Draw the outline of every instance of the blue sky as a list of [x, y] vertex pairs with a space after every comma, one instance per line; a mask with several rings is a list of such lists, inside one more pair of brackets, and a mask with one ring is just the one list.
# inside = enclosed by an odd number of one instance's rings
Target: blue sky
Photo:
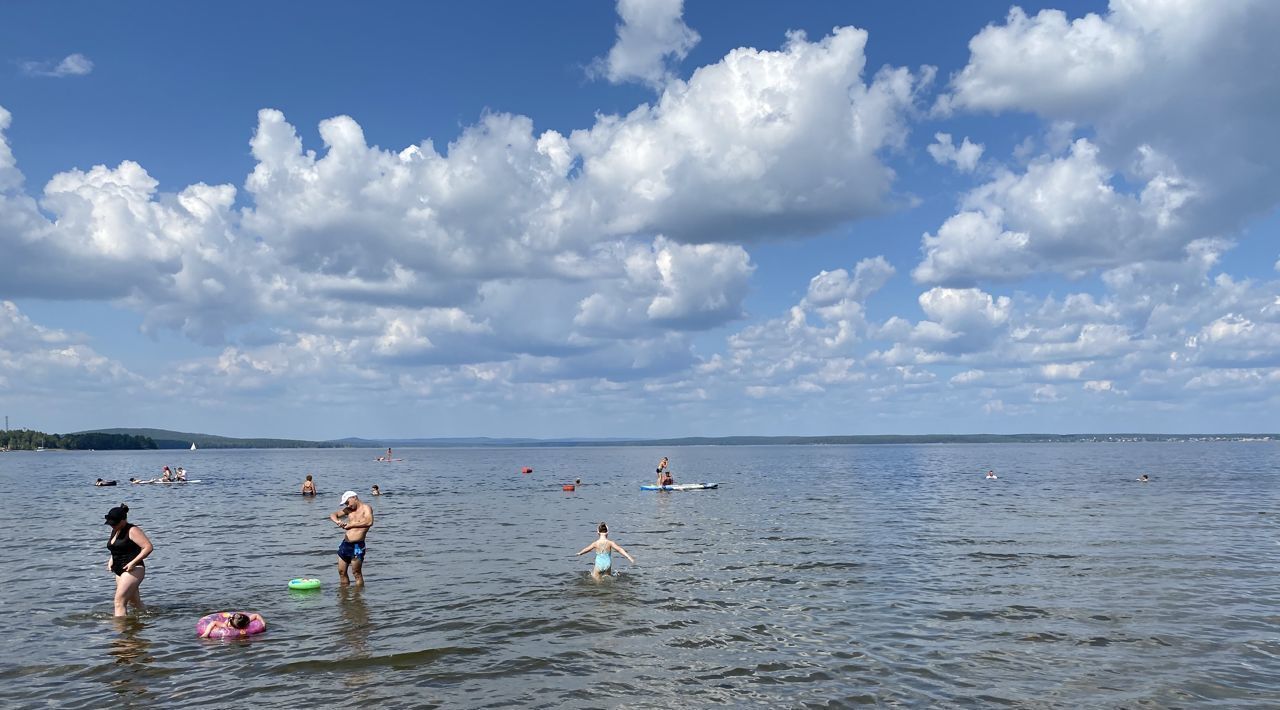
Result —
[[0, 18], [0, 406], [14, 424], [58, 432], [105, 426], [152, 426], [240, 436], [591, 436], [1076, 431], [1276, 431], [1280, 377], [1279, 145], [1270, 126], [1279, 109], [1277, 6], [1266, 2], [999, 3], [648, 2], [307, 5], [134, 6], [6, 4]]

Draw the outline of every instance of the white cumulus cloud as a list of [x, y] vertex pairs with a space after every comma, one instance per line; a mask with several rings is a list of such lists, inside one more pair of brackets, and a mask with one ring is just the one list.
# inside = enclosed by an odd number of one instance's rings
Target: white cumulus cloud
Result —
[[[1237, 232], [1247, 221], [1280, 205], [1280, 142], [1274, 141], [1274, 107], [1280, 100], [1280, 83], [1258, 68], [1280, 65], [1280, 44], [1273, 41], [1274, 28], [1280, 25], [1280, 4], [1259, 0], [1224, 3], [1207, 0], [1112, 0], [1108, 12], [1071, 19], [1062, 11], [1049, 9], [1030, 16], [1015, 6], [1003, 24], [991, 24], [971, 39], [969, 63], [954, 77], [940, 107], [976, 112], [1027, 111], [1057, 125], [1093, 133], [1084, 145], [1077, 141], [1070, 157], [1041, 156], [1023, 176], [1006, 176], [967, 201], [982, 203], [985, 233], [979, 234], [955, 224], [926, 239], [926, 258], [916, 275], [926, 282], [1014, 276], [1049, 270], [1064, 272], [1156, 260], [1176, 260], [1188, 242]], [[980, 254], [1012, 260], [1013, 264], [983, 268], [976, 260]], [[1037, 192], [1016, 194], [1017, 183]]]
[[701, 38], [683, 22], [683, 0], [618, 0], [617, 9], [621, 22], [617, 29], [617, 41], [606, 56], [594, 62], [591, 69], [592, 73], [603, 76], [613, 83], [639, 81], [656, 88], [669, 81], [671, 65], [682, 60]]
[[1022, 175], [1003, 170], [995, 179], [967, 193], [962, 201], [963, 210], [950, 218], [934, 233], [923, 237], [924, 259], [912, 274], [923, 283], [962, 283], [988, 279], [1015, 280], [1048, 270], [1074, 275], [1090, 269], [1114, 267], [1145, 260], [1177, 258], [1197, 235], [1184, 218], [1187, 205], [1197, 194], [1197, 188], [1167, 166], [1151, 164], [1144, 188], [1136, 195], [1116, 189], [1112, 172], [1099, 161], [1098, 147], [1084, 138], [1074, 142], [1068, 155], [1035, 160]]
[[954, 145], [951, 134], [939, 132], [935, 134], [935, 143], [928, 145], [927, 150], [937, 163], [943, 166], [952, 162], [960, 172], [973, 172], [976, 168], [984, 150], [984, 145], [971, 142], [967, 136], [963, 138], [962, 143], [958, 146]]

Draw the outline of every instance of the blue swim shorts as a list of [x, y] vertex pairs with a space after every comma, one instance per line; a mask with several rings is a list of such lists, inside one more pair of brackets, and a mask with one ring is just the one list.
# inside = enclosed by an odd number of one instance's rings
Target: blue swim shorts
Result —
[[349, 562], [354, 558], [363, 561], [367, 547], [365, 541], [361, 541], [355, 542], [344, 539], [338, 549], [338, 556], [345, 562]]

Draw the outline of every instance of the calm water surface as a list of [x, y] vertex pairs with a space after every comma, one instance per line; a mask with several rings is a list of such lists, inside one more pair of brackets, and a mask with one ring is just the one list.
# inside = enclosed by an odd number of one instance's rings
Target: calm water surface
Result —
[[[9, 497], [8, 570], [3, 595], [8, 639], [1, 660], [0, 706], [295, 706], [336, 702], [388, 707], [635, 707], [760, 706], [1275, 707], [1280, 705], [1280, 541], [1276, 444], [1137, 444], [397, 450], [404, 463], [375, 463], [370, 450], [0, 453], [0, 478]], [[106, 510], [122, 501], [156, 545], [142, 590], [148, 610], [120, 624], [110, 617], [114, 576], [105, 571]], [[334, 563], [341, 532], [325, 519], [346, 487], [365, 494], [375, 482], [388, 493], [375, 499], [364, 589], [338, 587]], [[214, 610], [262, 612], [271, 629], [247, 642], [196, 640], [194, 620]], [[602, 519], [638, 561], [598, 584], [589, 579], [590, 556], [576, 557]], [[661, 455], [669, 455], [678, 481], [719, 481], [720, 490], [666, 494], [639, 492]], [[185, 466], [200, 485], [92, 488], [93, 479], [156, 475], [164, 464]], [[295, 576], [318, 576], [326, 583], [318, 593], [289, 592], [284, 584]], [[305, 473], [314, 473], [322, 495], [313, 501], [295, 494]], [[576, 477], [588, 484], [569, 494], [559, 485]]]

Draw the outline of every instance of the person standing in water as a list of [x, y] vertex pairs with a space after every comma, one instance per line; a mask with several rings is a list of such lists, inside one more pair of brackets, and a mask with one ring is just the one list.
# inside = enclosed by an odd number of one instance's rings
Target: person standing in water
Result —
[[316, 487], [313, 481], [313, 477], [311, 474], [307, 474], [305, 479], [301, 487], [301, 494], [305, 496], [315, 496], [317, 493]]
[[995, 475], [993, 470], [989, 470], [986, 475], [985, 478], [989, 480], [994, 480], [998, 478], [996, 474]]
[[330, 520], [345, 531], [344, 538], [338, 549], [338, 570], [341, 584], [349, 584], [348, 567], [357, 585], [363, 585], [362, 567], [367, 548], [365, 538], [374, 521], [372, 508], [366, 503], [362, 502], [354, 491], [346, 491], [341, 498], [342, 508], [329, 516]]
[[603, 575], [608, 575], [612, 573], [612, 553], [616, 551], [634, 564], [634, 560], [625, 549], [608, 538], [608, 529], [605, 522], [601, 522], [598, 527], [599, 538], [576, 554], [580, 556], [594, 550], [596, 554], [593, 569], [591, 573], [593, 579], [598, 579]]
[[668, 458], [664, 456], [659, 463], [656, 470], [657, 476], [656, 485], [660, 486], [673, 485], [674, 481], [668, 465]]
[[112, 526], [112, 532], [106, 545], [110, 553], [106, 567], [117, 576], [113, 616], [122, 617], [127, 614], [127, 606], [131, 604], [136, 608], [141, 607], [140, 585], [145, 577], [145, 567], [142, 561], [153, 552], [152, 543], [141, 529], [127, 522], [128, 505], [122, 504], [109, 510], [105, 516], [105, 524]]

